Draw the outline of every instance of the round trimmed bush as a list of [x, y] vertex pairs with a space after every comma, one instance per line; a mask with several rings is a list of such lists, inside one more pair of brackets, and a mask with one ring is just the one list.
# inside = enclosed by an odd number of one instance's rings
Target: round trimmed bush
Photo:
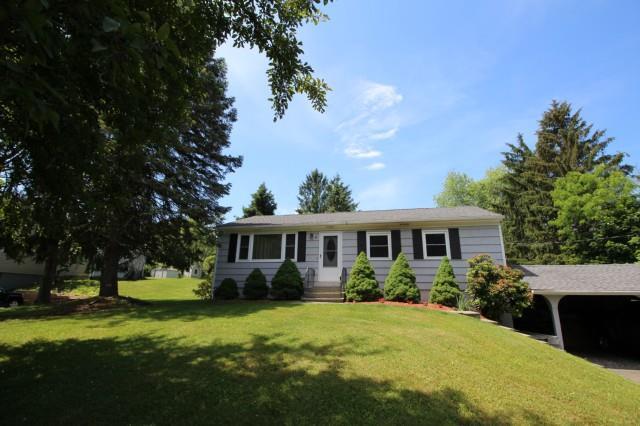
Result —
[[214, 292], [215, 298], [219, 299], [226, 300], [236, 299], [239, 295], [237, 284], [235, 280], [231, 278], [226, 278], [222, 280], [222, 281], [219, 287], [216, 288]]
[[385, 300], [408, 302], [420, 302], [420, 293], [416, 283], [416, 277], [414, 272], [410, 266], [405, 255], [401, 252], [392, 266], [384, 284], [384, 294]]
[[267, 297], [268, 291], [267, 281], [265, 276], [259, 268], [255, 268], [246, 278], [243, 290], [243, 295], [248, 299], [263, 299]]
[[451, 307], [457, 307], [458, 300], [462, 295], [451, 264], [448, 258], [444, 257], [440, 264], [429, 295], [429, 303], [436, 303]]
[[271, 282], [270, 294], [274, 299], [285, 300], [295, 300], [300, 299], [303, 293], [303, 280], [299, 271], [294, 262], [289, 259], [286, 259], [279, 268]]
[[364, 252], [360, 252], [357, 257], [352, 268], [346, 285], [345, 294], [347, 301], [374, 301], [380, 298], [382, 295], [375, 277], [375, 272], [369, 260]]

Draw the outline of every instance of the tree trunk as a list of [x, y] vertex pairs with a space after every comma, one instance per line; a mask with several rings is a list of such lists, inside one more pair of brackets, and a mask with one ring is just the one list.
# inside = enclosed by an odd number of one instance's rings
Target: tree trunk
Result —
[[106, 246], [103, 253], [103, 262], [100, 279], [100, 290], [99, 295], [105, 297], [118, 297], [118, 279], [117, 275], [118, 271], [119, 251], [116, 244], [111, 243]]
[[51, 301], [51, 291], [55, 283], [58, 264], [58, 241], [50, 241], [47, 243], [46, 256], [44, 266], [44, 271], [42, 280], [35, 303], [40, 304], [49, 304]]

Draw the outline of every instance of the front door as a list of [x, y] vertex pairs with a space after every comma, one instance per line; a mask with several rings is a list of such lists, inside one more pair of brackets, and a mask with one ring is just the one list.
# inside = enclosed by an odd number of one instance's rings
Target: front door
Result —
[[320, 233], [319, 236], [320, 254], [319, 252], [318, 283], [321, 287], [324, 284], [328, 286], [334, 286], [339, 283], [342, 265], [342, 244], [341, 233], [337, 232], [331, 233]]

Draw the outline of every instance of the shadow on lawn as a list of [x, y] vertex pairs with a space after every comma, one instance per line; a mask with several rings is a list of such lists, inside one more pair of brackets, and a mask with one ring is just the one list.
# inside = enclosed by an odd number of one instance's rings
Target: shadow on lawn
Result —
[[541, 424], [546, 420], [530, 412], [503, 412], [496, 415], [482, 411], [461, 392], [447, 387], [428, 393], [402, 388], [391, 382], [362, 377], [344, 367], [344, 357], [352, 355], [363, 357], [371, 355], [356, 338], [325, 345], [295, 341], [278, 342], [279, 337], [254, 336], [249, 343], [186, 346], [181, 341], [147, 335], [127, 339], [71, 340], [55, 342], [35, 341], [19, 347], [0, 345], [0, 400], [12, 402], [3, 415], [4, 424], [256, 424], [421, 424], [438, 423], [458, 424], [467, 423], [508, 424], [518, 420]]
[[304, 302], [288, 301], [284, 302], [270, 301], [246, 301], [242, 300], [218, 302], [214, 304], [198, 300], [168, 300], [147, 302], [143, 301], [135, 305], [124, 303], [107, 307], [102, 309], [88, 310], [77, 309], [97, 298], [90, 298], [62, 302], [62, 303], [43, 306], [34, 305], [8, 309], [0, 311], [0, 322], [8, 320], [19, 319], [23, 320], [34, 319], [43, 320], [61, 318], [59, 317], [86, 319], [86, 314], [90, 314], [100, 320], [106, 319], [109, 325], [116, 325], [131, 320], [173, 320], [194, 321], [209, 317], [214, 318], [219, 317], [236, 318], [252, 314], [260, 311], [294, 307]]

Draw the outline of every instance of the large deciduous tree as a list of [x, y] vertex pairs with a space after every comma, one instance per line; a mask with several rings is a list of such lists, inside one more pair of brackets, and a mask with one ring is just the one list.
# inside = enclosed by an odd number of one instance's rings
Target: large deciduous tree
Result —
[[502, 184], [502, 179], [506, 170], [502, 167], [488, 169], [483, 178], [476, 180], [464, 173], [452, 171], [447, 174], [443, 186], [443, 190], [433, 198], [438, 207], [476, 206], [494, 211], [496, 211], [501, 204]]
[[528, 146], [520, 134], [516, 144], [509, 144], [509, 150], [504, 153], [503, 163], [506, 168], [506, 173], [503, 178], [502, 199], [499, 211], [505, 215], [505, 232], [508, 256], [520, 260], [547, 263], [562, 262], [561, 249], [557, 237], [557, 232], [553, 224], [558, 212], [551, 195], [555, 181], [573, 171], [583, 173], [593, 171], [596, 166], [603, 164], [609, 169], [630, 173], [633, 167], [623, 163], [625, 153], [608, 154], [607, 149], [613, 138], [607, 137], [604, 130], [596, 130], [582, 118], [580, 110], [574, 112], [569, 103], [553, 101], [550, 108], [542, 115], [537, 133], [537, 141], [534, 149]]
[[567, 263], [632, 263], [640, 258], [640, 199], [639, 186], [633, 179], [618, 170], [610, 171], [603, 164], [590, 173], [571, 172], [556, 181], [551, 195], [558, 215], [552, 223], [557, 229], [563, 255]]
[[243, 207], [243, 217], [261, 216], [268, 215], [274, 215], [277, 208], [277, 204], [273, 193], [267, 189], [266, 185], [263, 181], [259, 186], [255, 193], [252, 194], [252, 199], [250, 205], [247, 207]]
[[[296, 31], [305, 22], [317, 23], [324, 19], [317, 0], [241, 2], [226, 0], [211, 2], [135, 2], [98, 0], [90, 2], [11, 2], [0, 4], [0, 81], [0, 169], [7, 184], [3, 189], [3, 204], [21, 206], [22, 222], [12, 229], [13, 236], [29, 244], [15, 245], [7, 251], [15, 258], [36, 254], [53, 271], [60, 256], [60, 239], [80, 242], [88, 255], [100, 251], [104, 260], [101, 294], [117, 294], [113, 259], [133, 250], [161, 248], [157, 241], [165, 237], [175, 238], [177, 228], [187, 233], [189, 219], [198, 220], [204, 211], [208, 224], [214, 210], [218, 215], [224, 210], [216, 204], [204, 210], [196, 201], [210, 202], [228, 189], [222, 181], [224, 174], [240, 163], [201, 142], [195, 150], [188, 138], [212, 138], [214, 146], [224, 147], [227, 135], [201, 127], [214, 116], [227, 114], [230, 106], [221, 101], [199, 120], [189, 121], [194, 107], [208, 101], [202, 73], [216, 48], [230, 39], [236, 47], [252, 47], [264, 53], [269, 61], [268, 75], [275, 118], [282, 117], [295, 92], [306, 94], [316, 110], [325, 110], [327, 86], [302, 59], [303, 52]], [[201, 168], [194, 171], [176, 170], [171, 164], [177, 164]], [[188, 180], [214, 177], [212, 182], [205, 184]], [[213, 170], [204, 171], [212, 160]], [[175, 192], [185, 189], [180, 197]]]

